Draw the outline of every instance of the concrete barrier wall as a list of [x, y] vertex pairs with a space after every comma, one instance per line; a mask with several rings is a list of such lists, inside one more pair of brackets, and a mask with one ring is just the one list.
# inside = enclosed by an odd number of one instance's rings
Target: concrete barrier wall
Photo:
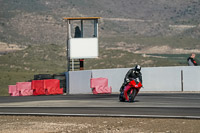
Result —
[[[200, 91], [200, 67], [194, 67], [185, 66], [181, 67], [154, 67], [142, 68], [143, 82], [144, 88], [141, 89], [141, 91], [182, 91], [182, 87], [183, 89], [185, 91]], [[123, 82], [125, 75], [130, 68], [119, 68], [117, 69], [102, 69], [96, 70], [82, 71], [78, 71], [70, 72], [69, 77], [69, 84], [70, 94], [83, 93], [90, 93], [92, 92], [90, 86], [90, 77], [97, 78], [101, 77], [108, 78], [108, 83], [112, 88], [112, 92], [119, 92], [119, 90]], [[181, 71], [183, 71], [183, 86], [182, 86], [181, 81]]]
[[85, 94], [90, 93], [92, 92], [90, 86], [90, 81], [92, 73], [92, 71], [90, 70], [88, 71], [70, 71], [69, 74], [69, 94], [78, 94], [82, 93]]
[[196, 67], [184, 67], [183, 70], [183, 90], [186, 91], [200, 91], [200, 69], [199, 65], [198, 67], [194, 66]]
[[140, 90], [142, 91], [181, 91], [181, 68], [179, 67], [154, 67], [150, 68], [144, 68], [142, 69], [143, 79], [143, 84], [144, 88]]
[[[181, 69], [178, 67], [155, 67], [151, 68], [142, 68], [143, 81], [143, 85], [145, 87], [140, 90], [142, 91], [181, 91]], [[104, 77], [108, 78], [109, 84], [111, 87], [112, 85], [112, 92], [119, 92], [119, 88], [120, 88], [123, 82], [125, 75], [130, 68], [123, 68], [121, 69], [114, 69], [96, 70], [92, 70], [92, 74], [94, 78], [100, 77]]]

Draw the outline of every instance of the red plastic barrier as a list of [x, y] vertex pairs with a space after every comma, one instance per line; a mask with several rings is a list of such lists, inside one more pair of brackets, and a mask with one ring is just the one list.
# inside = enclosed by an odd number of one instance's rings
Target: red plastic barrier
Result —
[[63, 94], [63, 88], [60, 88], [56, 90], [56, 93], [59, 94]]
[[45, 95], [44, 82], [44, 80], [32, 80], [32, 85], [33, 95]]
[[90, 83], [91, 88], [96, 88], [94, 87], [100, 86], [104, 87], [108, 86], [108, 79], [106, 78], [91, 78], [91, 85]]
[[33, 90], [22, 90], [24, 91], [20, 91], [20, 95], [23, 96], [29, 96], [33, 95]]
[[92, 92], [94, 93], [92, 94], [96, 94], [111, 93], [112, 92], [112, 88], [110, 87], [108, 87], [108, 79], [106, 78], [92, 78], [90, 81], [90, 87], [93, 88]]
[[44, 80], [44, 87], [46, 91], [46, 95], [50, 95], [53, 94], [51, 95], [58, 94], [63, 94], [63, 88], [60, 88], [60, 80], [56, 79], [47, 79], [49, 80]]
[[28, 96], [33, 95], [33, 90], [31, 88], [31, 82], [17, 82], [16, 85], [17, 89], [19, 92], [20, 96]]
[[20, 94], [17, 90], [16, 92], [13, 92], [11, 96], [20, 96]]
[[10, 85], [8, 86], [9, 88], [9, 94], [13, 94], [12, 93], [17, 91], [16, 85]]
[[19, 96], [19, 91], [17, 89], [16, 85], [11, 85], [7, 86], [9, 87], [9, 94], [12, 96]]
[[63, 94], [63, 88], [60, 88], [60, 80], [56, 79], [51, 79], [47, 80], [32, 80], [32, 82], [17, 82], [16, 85], [11, 85], [7, 86], [9, 87], [9, 94], [12, 96], [22, 96], [39, 95], [46, 95], [44, 94], [48, 95]]
[[92, 90], [93, 94], [107, 94], [105, 93], [111, 94], [112, 92], [112, 88], [110, 87], [106, 87], [98, 86], [96, 87]]

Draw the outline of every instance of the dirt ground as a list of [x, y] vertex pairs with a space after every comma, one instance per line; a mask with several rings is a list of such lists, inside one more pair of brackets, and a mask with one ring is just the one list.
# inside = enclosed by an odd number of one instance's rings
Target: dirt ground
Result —
[[57, 117], [51, 116], [53, 117], [45, 116], [0, 116], [0, 133], [81, 133], [97, 133], [95, 132], [102, 133], [118, 133], [116, 132], [123, 133], [164, 133], [200, 133], [200, 120], [192, 119], [175, 119], [141, 118], [122, 118], [102, 117], [104, 118], [96, 117]]

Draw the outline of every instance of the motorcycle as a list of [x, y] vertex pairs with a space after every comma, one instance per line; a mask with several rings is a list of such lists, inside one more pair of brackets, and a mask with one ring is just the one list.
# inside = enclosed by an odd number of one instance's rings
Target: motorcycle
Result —
[[119, 100], [122, 102], [128, 101], [129, 102], [134, 102], [134, 100], [140, 90], [142, 86], [141, 82], [138, 82], [134, 80], [131, 81], [125, 86], [123, 90], [120, 90]]

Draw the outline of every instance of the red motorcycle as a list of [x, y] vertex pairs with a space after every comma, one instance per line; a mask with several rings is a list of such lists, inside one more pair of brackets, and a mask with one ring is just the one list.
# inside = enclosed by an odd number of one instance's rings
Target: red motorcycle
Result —
[[141, 82], [136, 83], [136, 82], [137, 81], [133, 80], [132, 81], [128, 83], [120, 93], [119, 98], [120, 101], [122, 102], [126, 101], [130, 102], [134, 102], [134, 100], [140, 90], [142, 86]]

